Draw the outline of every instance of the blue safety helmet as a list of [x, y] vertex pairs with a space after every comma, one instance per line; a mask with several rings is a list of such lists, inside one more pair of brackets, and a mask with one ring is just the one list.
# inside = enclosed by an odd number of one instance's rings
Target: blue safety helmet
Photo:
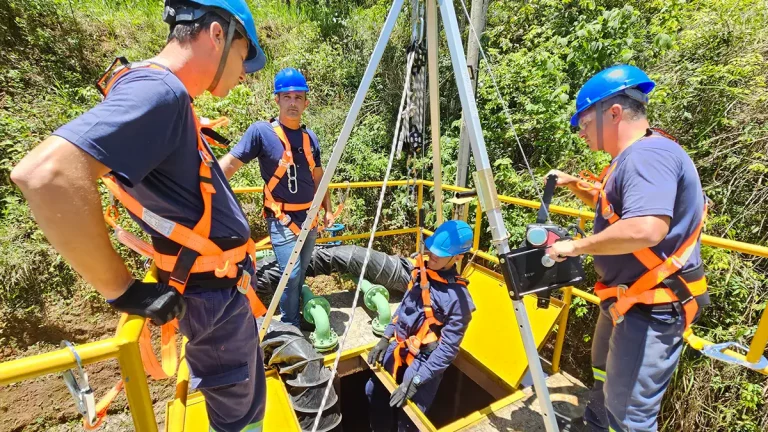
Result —
[[244, 64], [246, 73], [253, 73], [263, 68], [266, 63], [266, 57], [259, 43], [253, 17], [245, 0], [188, 0], [184, 1], [174, 0], [165, 0], [165, 7], [163, 18], [172, 28], [176, 24], [184, 22], [192, 22], [211, 12], [216, 13], [227, 19], [234, 18], [237, 24], [237, 28], [249, 40], [249, 51]]
[[439, 257], [449, 257], [463, 254], [471, 250], [473, 239], [473, 231], [466, 222], [458, 220], [449, 220], [440, 225], [435, 231], [433, 235], [427, 238], [424, 243], [427, 249], [435, 255]]
[[284, 68], [277, 73], [274, 79], [274, 94], [293, 91], [301, 91], [308, 92], [309, 90], [306, 79], [300, 71], [294, 68]]
[[572, 117], [570, 123], [573, 127], [578, 126], [579, 115], [597, 102], [605, 100], [617, 94], [624, 94], [643, 103], [648, 103], [648, 94], [655, 88], [655, 83], [639, 68], [629, 65], [618, 65], [603, 70], [588, 80], [579, 91], [576, 100], [576, 112]]

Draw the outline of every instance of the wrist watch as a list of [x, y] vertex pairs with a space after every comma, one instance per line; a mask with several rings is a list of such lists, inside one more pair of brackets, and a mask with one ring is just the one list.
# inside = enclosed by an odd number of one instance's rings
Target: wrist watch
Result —
[[419, 385], [421, 384], [421, 379], [420, 375], [415, 375], [412, 380], [412, 383], [418, 386]]

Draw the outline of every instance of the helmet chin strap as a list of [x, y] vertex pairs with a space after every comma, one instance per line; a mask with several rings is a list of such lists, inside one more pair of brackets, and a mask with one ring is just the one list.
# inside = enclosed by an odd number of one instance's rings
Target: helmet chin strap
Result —
[[211, 93], [216, 88], [222, 75], [225, 68], [232, 42], [234, 37], [234, 33], [236, 29], [236, 22], [234, 16], [231, 16], [229, 22], [227, 34], [224, 47], [217, 71], [215, 76], [213, 80], [209, 86], [207, 90]]
[[603, 102], [599, 101], [596, 105], [596, 121], [597, 143], [597, 151], [604, 151], [603, 122], [602, 113], [603, 115]]

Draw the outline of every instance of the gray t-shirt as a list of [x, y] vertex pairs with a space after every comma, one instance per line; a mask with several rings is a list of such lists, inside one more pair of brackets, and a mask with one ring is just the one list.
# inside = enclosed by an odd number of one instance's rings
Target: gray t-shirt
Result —
[[[691, 159], [681, 146], [668, 138], [655, 134], [636, 142], [619, 155], [612, 163], [617, 165], [605, 188], [608, 199], [617, 215], [624, 219], [645, 216], [667, 216], [671, 218], [670, 230], [662, 242], [651, 249], [661, 258], [665, 259], [679, 248], [695, 229], [703, 215], [704, 196], [699, 176]], [[609, 286], [620, 284], [631, 284], [648, 270], [631, 254], [607, 256], [594, 256], [594, 263], [601, 282]], [[698, 266], [701, 262], [699, 242], [683, 269], [684, 271]], [[597, 234], [609, 226], [598, 210], [593, 231]]]

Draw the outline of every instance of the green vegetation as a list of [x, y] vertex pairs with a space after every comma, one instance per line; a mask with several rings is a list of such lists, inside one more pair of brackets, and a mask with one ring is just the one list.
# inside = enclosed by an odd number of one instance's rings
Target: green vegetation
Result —
[[[603, 0], [499, 0], [492, 2], [483, 41], [524, 149], [538, 176], [555, 167], [572, 172], [587, 168], [595, 171], [608, 160], [592, 153], [567, 127], [577, 89], [593, 73], [616, 62], [629, 62], [646, 69], [658, 83], [649, 110], [653, 123], [676, 135], [697, 164], [706, 191], [715, 203], [706, 233], [766, 245], [765, 215], [768, 211], [768, 113], [768, 31], [768, 4], [763, 0]], [[44, 313], [46, 296], [69, 295], [76, 290], [89, 290], [48, 245], [8, 174], [21, 157], [60, 125], [99, 102], [93, 82], [116, 54], [136, 60], [150, 57], [162, 48], [167, 30], [161, 20], [161, 0], [0, 0], [0, 281], [0, 345], [19, 343], [3, 331], [3, 321]], [[279, 0], [252, 0], [260, 37], [270, 61], [268, 67], [222, 101], [204, 95], [196, 103], [202, 116], [227, 115], [233, 122], [223, 133], [237, 140], [251, 122], [275, 115], [271, 94], [272, 75], [283, 66], [305, 69], [313, 91], [306, 123], [317, 132], [327, 161], [380, 30], [389, 4], [386, 0], [332, 0], [289, 6]], [[768, 429], [764, 378], [753, 372], [712, 362], [688, 349], [665, 400], [661, 421], [664, 430], [718, 430], [756, 431]], [[403, 13], [392, 42], [387, 50], [334, 180], [371, 180], [383, 177], [403, 81], [404, 50], [409, 38], [408, 15]], [[713, 302], [696, 327], [697, 333], [716, 341], [735, 340], [748, 344], [767, 299], [766, 261], [711, 248], [703, 248]], [[536, 195], [490, 79], [481, 64], [478, 105], [500, 193], [534, 199]], [[454, 182], [461, 112], [445, 47], [440, 60], [443, 163], [446, 182]], [[574, 304], [564, 368], [591, 384], [587, 354], [596, 308]], [[344, 218], [351, 230], [358, 232], [370, 227], [377, 191], [353, 191]], [[381, 229], [414, 223], [405, 189], [390, 192]], [[525, 223], [532, 221], [532, 211], [510, 208], [504, 211], [508, 228], [517, 242]], [[241, 199], [254, 227], [254, 237], [264, 233], [258, 195]], [[237, 186], [261, 184], [255, 164], [240, 172], [232, 182]], [[406, 178], [405, 160], [397, 161], [393, 178]], [[559, 203], [578, 206], [572, 198], [562, 195]], [[137, 267], [141, 261], [131, 255], [131, 263]], [[382, 248], [403, 246], [383, 243]], [[432, 178], [428, 166], [423, 175]]]

